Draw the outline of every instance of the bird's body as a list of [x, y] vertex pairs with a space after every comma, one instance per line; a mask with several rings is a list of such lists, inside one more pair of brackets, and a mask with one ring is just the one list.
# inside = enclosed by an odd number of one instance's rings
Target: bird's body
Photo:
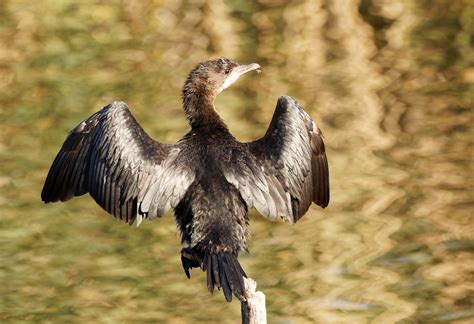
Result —
[[[230, 300], [232, 291], [240, 298], [244, 293], [243, 279], [244, 273], [236, 259], [238, 252], [245, 248], [248, 231], [247, 207], [236, 188], [227, 181], [224, 175], [225, 166], [231, 161], [233, 152], [244, 152], [246, 148], [243, 144], [236, 141], [226, 128], [219, 125], [201, 131], [191, 130], [178, 144], [191, 167], [196, 177], [175, 209], [175, 217], [182, 237], [183, 251], [181, 256], [184, 269], [189, 278], [189, 268], [202, 266], [208, 272], [208, 287], [212, 291], [215, 286], [223, 287], [226, 298]], [[224, 279], [227, 274], [232, 278]], [[216, 274], [213, 267], [217, 267]], [[233, 289], [230, 285], [232, 281]]]
[[329, 184], [327, 160], [320, 130], [302, 108], [291, 97], [280, 97], [271, 123], [264, 138], [248, 143], [241, 143], [234, 138], [214, 108], [213, 103], [215, 96], [246, 72], [259, 68], [257, 64], [241, 65], [223, 58], [199, 64], [190, 74], [183, 89], [183, 107], [192, 129], [175, 145], [162, 144], [151, 139], [139, 125], [124, 102], [114, 102], [79, 124], [69, 135], [50, 169], [41, 197], [45, 202], [64, 201], [89, 192], [99, 205], [116, 217], [131, 224], [136, 220], [138, 224], [145, 218], [161, 217], [167, 210], [173, 209], [183, 245], [181, 257], [184, 270], [189, 278], [191, 268], [200, 267], [207, 272], [208, 289], [212, 292], [215, 286], [222, 288], [226, 299], [230, 301], [233, 294], [244, 301], [244, 272], [237, 260], [238, 253], [245, 248], [248, 235], [248, 209], [252, 207], [270, 219], [281, 219], [294, 223], [307, 211], [312, 201], [325, 208], [329, 201]]
[[[195, 178], [175, 211], [177, 221], [183, 235], [183, 244], [193, 246], [200, 245], [205, 249], [213, 252], [226, 251], [236, 252], [244, 248], [247, 231], [247, 208], [237, 189], [226, 180], [224, 173], [227, 164], [231, 161], [233, 152], [246, 152], [246, 147], [241, 143], [237, 142], [226, 129], [215, 129], [202, 132], [191, 131], [178, 145], [183, 147], [183, 151], [194, 168]], [[206, 242], [211, 240], [212, 244]]]

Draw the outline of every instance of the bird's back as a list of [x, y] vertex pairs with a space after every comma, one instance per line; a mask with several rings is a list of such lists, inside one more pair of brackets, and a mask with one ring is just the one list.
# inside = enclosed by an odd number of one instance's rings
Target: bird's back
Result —
[[198, 132], [191, 131], [179, 144], [184, 158], [193, 168], [196, 176], [183, 198], [175, 209], [175, 217], [182, 236], [183, 249], [182, 254], [183, 267], [188, 275], [190, 268], [202, 265], [203, 269], [207, 269], [209, 290], [213, 290], [214, 286], [222, 287], [227, 299], [230, 300], [232, 292], [240, 298], [243, 294], [243, 283], [242, 279], [245, 274], [237, 260], [237, 253], [244, 249], [248, 233], [247, 207], [238, 190], [226, 180], [223, 170], [232, 159], [233, 155], [246, 149], [244, 145], [238, 142], [226, 131]]
[[179, 142], [178, 146], [181, 151], [181, 158], [195, 173], [195, 180], [188, 190], [186, 196], [181, 200], [184, 201], [191, 199], [196, 206], [203, 202], [200, 200], [209, 200], [205, 205], [206, 213], [214, 213], [223, 216], [231, 212], [226, 205], [230, 201], [234, 204], [239, 205], [246, 211], [245, 203], [241, 198], [238, 190], [225, 179], [224, 172], [230, 163], [235, 163], [236, 156], [241, 156], [245, 154], [249, 154], [247, 146], [239, 142], [231, 135], [227, 129], [214, 129], [210, 130], [191, 131]]

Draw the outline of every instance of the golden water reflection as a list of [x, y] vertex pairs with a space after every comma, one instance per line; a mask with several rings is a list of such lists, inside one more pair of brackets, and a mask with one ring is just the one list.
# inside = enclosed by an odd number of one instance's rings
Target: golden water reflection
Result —
[[239, 322], [239, 304], [228, 305], [220, 295], [207, 296], [203, 274], [196, 271], [188, 282], [179, 262], [179, 240], [172, 217], [130, 228], [106, 216], [87, 196], [64, 204], [42, 205], [38, 197], [48, 167], [69, 129], [110, 100], [124, 99], [145, 129], [158, 140], [173, 143], [188, 129], [180, 109], [180, 87], [187, 73], [197, 62], [222, 55], [247, 63], [259, 62], [264, 73], [248, 76], [218, 98], [216, 105], [231, 129], [241, 141], [255, 139], [265, 132], [278, 96], [288, 94], [298, 99], [325, 132], [331, 171], [332, 201], [325, 211], [315, 207], [295, 226], [270, 223], [252, 214], [250, 252], [240, 256], [245, 269], [266, 294], [270, 323], [354, 323], [471, 322], [474, 315], [473, 202], [473, 130], [472, 107], [474, 75], [472, 49], [474, 7], [470, 1], [333, 1], [321, 0], [279, 1], [117, 1], [78, 3], [71, 1], [20, 2], [7, 0], [0, 3], [0, 156], [1, 160], [0, 201], [2, 207], [0, 267], [0, 318], [2, 322], [30, 321], [79, 322]]

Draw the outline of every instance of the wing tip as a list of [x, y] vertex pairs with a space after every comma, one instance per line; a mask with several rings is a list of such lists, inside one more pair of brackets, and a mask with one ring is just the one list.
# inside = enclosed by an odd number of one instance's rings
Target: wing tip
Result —
[[75, 196], [67, 194], [69, 195], [60, 196], [56, 197], [41, 197], [41, 201], [45, 204], [59, 202], [66, 202], [72, 199]]
[[319, 206], [324, 209], [327, 207], [328, 207], [329, 203], [329, 199], [326, 201], [322, 202]]
[[290, 96], [288, 95], [281, 95], [283, 96], [279, 96], [278, 99], [277, 104], [282, 104], [286, 103], [285, 104], [293, 102], [295, 102], [297, 101]]
[[123, 108], [121, 109], [126, 109], [130, 108], [128, 106], [125, 102], [120, 100], [115, 100], [117, 101], [113, 101], [109, 106], [112, 108], [120, 109]]
[[314, 200], [312, 201], [320, 207], [324, 209], [329, 205], [330, 199], [329, 185], [327, 183], [327, 188], [325, 188], [323, 194], [320, 194], [316, 195], [315, 199], [312, 199]]

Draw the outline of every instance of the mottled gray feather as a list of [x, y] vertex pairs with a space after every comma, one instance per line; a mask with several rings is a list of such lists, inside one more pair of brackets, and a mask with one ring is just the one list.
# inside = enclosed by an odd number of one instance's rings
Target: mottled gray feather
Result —
[[310, 117], [292, 97], [284, 96], [279, 98], [272, 121], [264, 137], [248, 144], [251, 155], [239, 157], [239, 163], [235, 163], [229, 166], [225, 173], [226, 179], [236, 187], [249, 207], [254, 207], [263, 215], [271, 219], [281, 219], [293, 223], [302, 217], [313, 201], [323, 208], [329, 204], [329, 173], [322, 133]]
[[44, 202], [64, 201], [89, 192], [99, 205], [112, 215], [130, 224], [140, 215], [140, 219], [160, 217], [168, 210], [176, 206], [194, 179], [194, 173], [186, 168], [186, 164], [178, 164], [179, 147], [162, 144], [151, 139], [138, 124], [124, 102], [114, 102], [88, 118], [71, 131], [52, 165], [42, 192], [42, 198]]

